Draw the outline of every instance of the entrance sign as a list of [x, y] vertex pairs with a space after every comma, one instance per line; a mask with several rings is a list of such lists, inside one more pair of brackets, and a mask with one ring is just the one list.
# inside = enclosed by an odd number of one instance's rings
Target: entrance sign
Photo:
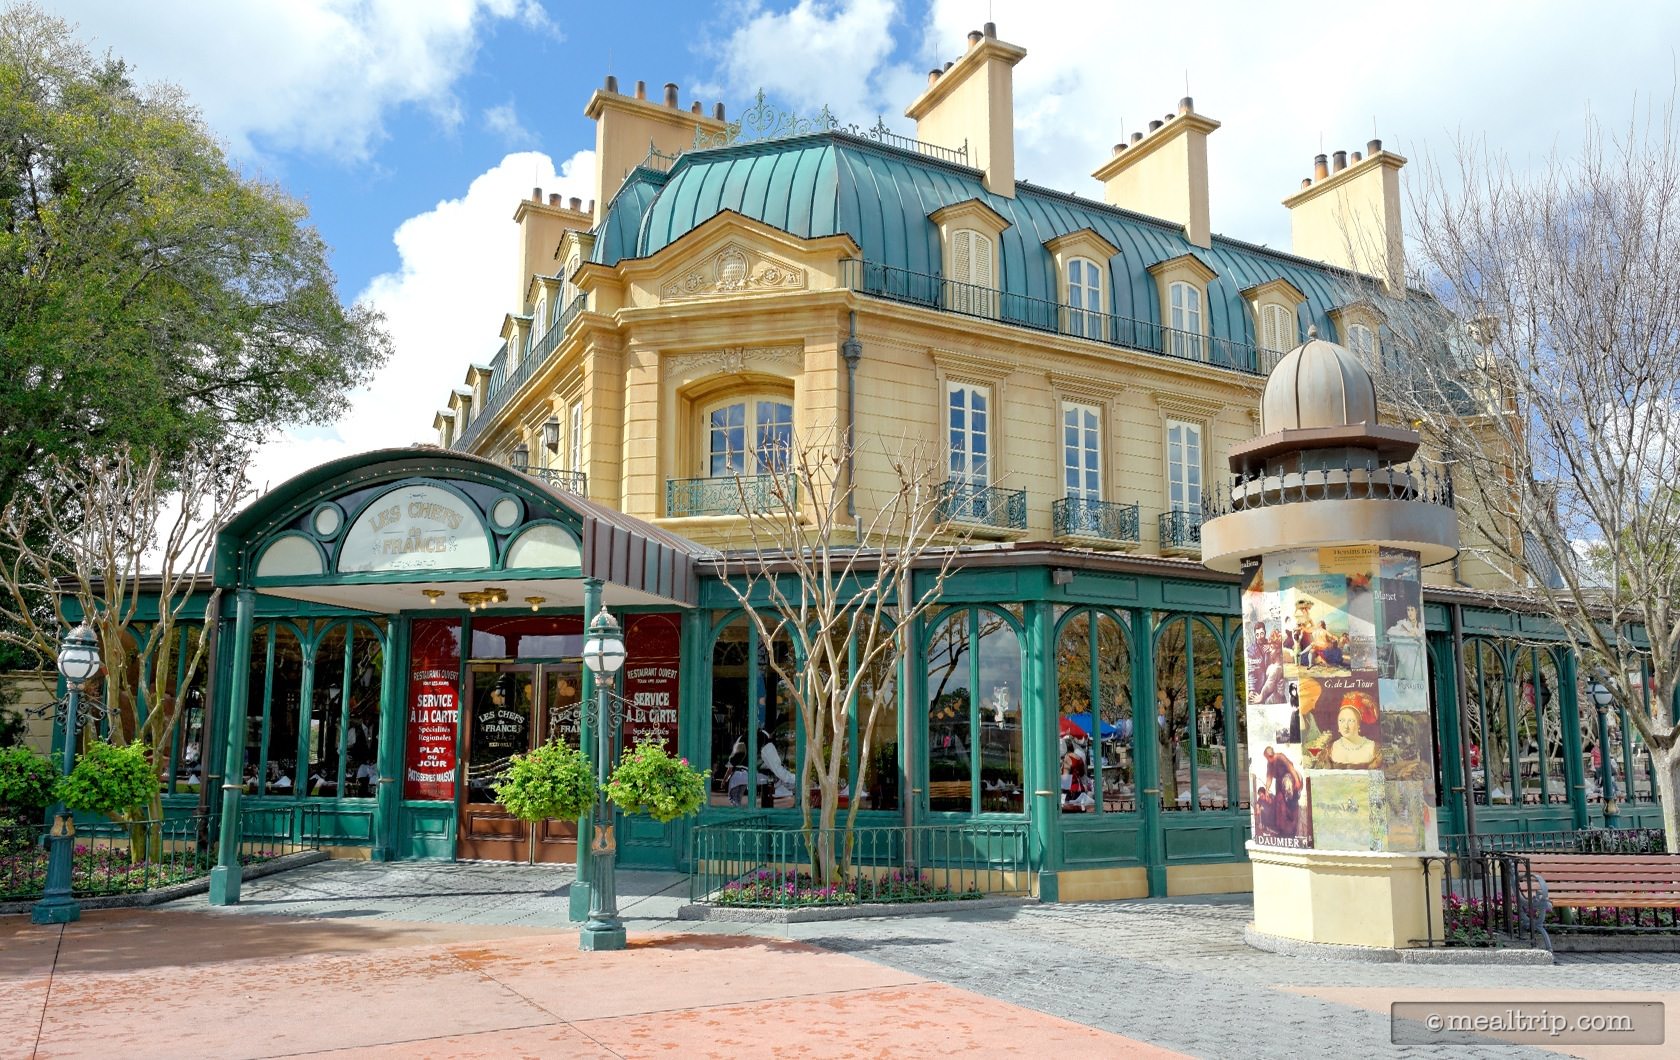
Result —
[[624, 671], [625, 714], [624, 721], [624, 743], [627, 747], [644, 740], [659, 743], [670, 754], [678, 754], [680, 627], [674, 616], [661, 614], [633, 615], [628, 624], [626, 639], [629, 662]]
[[454, 800], [455, 794], [457, 734], [460, 722], [458, 623], [453, 620], [419, 620], [413, 624], [403, 798], [411, 800]]
[[347, 531], [338, 558], [339, 573], [419, 571], [488, 568], [491, 558], [489, 539], [480, 516], [466, 500], [437, 486], [403, 485], [388, 492], [368, 506]]

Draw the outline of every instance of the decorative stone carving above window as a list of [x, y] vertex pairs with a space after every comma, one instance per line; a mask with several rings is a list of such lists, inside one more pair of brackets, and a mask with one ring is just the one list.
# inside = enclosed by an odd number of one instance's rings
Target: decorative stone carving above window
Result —
[[740, 374], [756, 363], [802, 360], [803, 347], [795, 345], [771, 347], [726, 347], [721, 349], [677, 354], [668, 358], [667, 363], [675, 370], [696, 370], [711, 369], [710, 374]]
[[805, 269], [731, 242], [710, 257], [694, 265], [685, 274], [661, 284], [660, 295], [662, 301], [679, 301], [758, 291], [804, 289], [807, 284]]

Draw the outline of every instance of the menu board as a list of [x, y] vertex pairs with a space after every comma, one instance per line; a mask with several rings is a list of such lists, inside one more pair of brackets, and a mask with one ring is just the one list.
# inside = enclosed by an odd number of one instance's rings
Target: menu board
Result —
[[626, 641], [629, 661], [624, 672], [623, 694], [626, 699], [623, 738], [626, 748], [643, 741], [660, 743], [668, 753], [676, 754], [678, 749], [678, 719], [680, 676], [680, 626], [675, 616], [660, 614], [633, 615], [627, 628]]
[[455, 797], [456, 754], [460, 717], [459, 668], [459, 623], [454, 620], [421, 620], [413, 623], [403, 795], [404, 799], [452, 801]]

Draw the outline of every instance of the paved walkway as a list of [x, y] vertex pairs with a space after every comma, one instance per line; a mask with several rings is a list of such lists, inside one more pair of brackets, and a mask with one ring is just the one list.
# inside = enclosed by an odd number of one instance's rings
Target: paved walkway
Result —
[[361, 1055], [646, 1056], [675, 1051], [702, 1056], [916, 1056], [948, 1052], [980, 1056], [1133, 1056], [1183, 1054], [1212, 1057], [1671, 1055], [1663, 1050], [1564, 1047], [1553, 1053], [1491, 1044], [1475, 1050], [1389, 1046], [1388, 1005], [1395, 1000], [1508, 1000], [1527, 1004], [1608, 998], [1667, 1002], [1669, 1042], [1680, 1042], [1680, 959], [1673, 955], [1562, 955], [1553, 967], [1354, 965], [1262, 954], [1240, 941], [1251, 908], [1245, 896], [975, 910], [955, 906], [936, 915], [795, 925], [684, 924], [672, 920], [687, 891], [683, 876], [623, 872], [620, 890], [634, 947], [622, 954], [580, 954], [566, 916], [570, 868], [331, 862], [248, 884], [244, 904], [211, 911], [200, 897], [147, 912], [92, 913], [66, 930], [31, 928], [18, 917], [0, 923], [0, 1056], [186, 1056], [281, 1056], [346, 1049]]

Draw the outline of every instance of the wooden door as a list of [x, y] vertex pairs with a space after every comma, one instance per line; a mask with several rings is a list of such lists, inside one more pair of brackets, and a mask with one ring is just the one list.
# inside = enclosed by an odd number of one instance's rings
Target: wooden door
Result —
[[[544, 664], [539, 670], [538, 684], [541, 694], [537, 740], [539, 745], [558, 738], [573, 749], [578, 748], [581, 734], [581, 664], [574, 662]], [[576, 862], [577, 824], [575, 820], [547, 819], [534, 825], [531, 848], [531, 861], [538, 863], [571, 863]]]
[[457, 858], [527, 862], [531, 856], [531, 826], [511, 816], [495, 799], [494, 788], [512, 756], [531, 750], [537, 729], [537, 689], [535, 667], [475, 663], [470, 670], [467, 694], [466, 745], [462, 768], [464, 789], [457, 834]]

